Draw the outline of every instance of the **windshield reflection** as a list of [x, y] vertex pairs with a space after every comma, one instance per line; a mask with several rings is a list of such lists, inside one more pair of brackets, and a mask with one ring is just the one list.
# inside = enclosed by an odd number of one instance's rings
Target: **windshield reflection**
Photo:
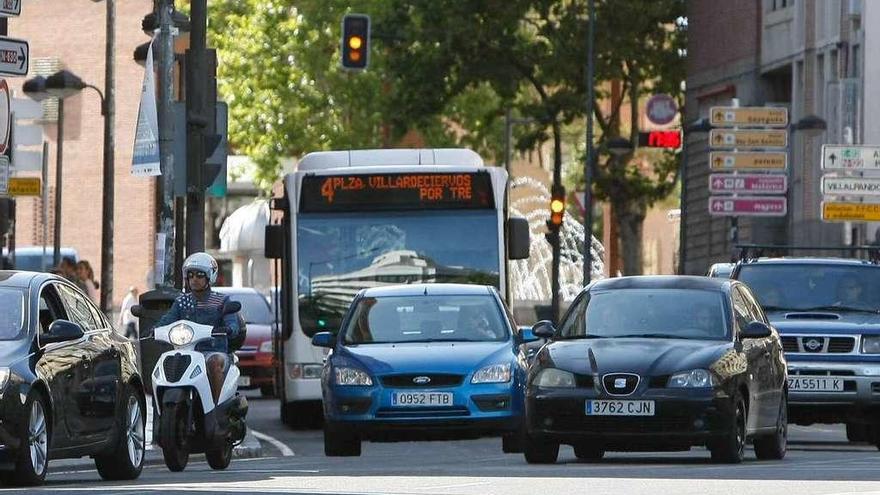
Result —
[[499, 255], [496, 212], [492, 210], [468, 211], [426, 212], [300, 215], [297, 227], [298, 294], [300, 322], [305, 333], [311, 335], [318, 331], [338, 329], [351, 301], [360, 289], [401, 283], [450, 282], [499, 286]]
[[837, 266], [801, 264], [756, 264], [742, 266], [740, 273], [738, 278], [749, 286], [766, 310], [827, 311], [877, 312], [880, 308], [880, 272], [876, 266], [868, 265], [841, 265]]

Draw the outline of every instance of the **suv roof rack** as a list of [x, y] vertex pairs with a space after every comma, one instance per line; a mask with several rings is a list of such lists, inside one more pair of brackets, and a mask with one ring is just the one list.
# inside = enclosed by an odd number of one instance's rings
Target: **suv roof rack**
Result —
[[880, 245], [838, 246], [807, 246], [764, 244], [737, 244], [734, 247], [740, 250], [739, 257], [739, 262], [750, 262], [755, 260], [760, 257], [769, 256], [784, 256], [787, 251], [840, 251], [852, 253], [865, 252], [869, 261], [874, 264], [880, 264]]

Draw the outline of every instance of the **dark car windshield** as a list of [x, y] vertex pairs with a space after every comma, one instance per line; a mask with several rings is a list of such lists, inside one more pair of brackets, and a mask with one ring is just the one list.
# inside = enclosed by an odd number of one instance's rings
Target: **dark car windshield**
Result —
[[246, 323], [265, 325], [271, 325], [274, 320], [268, 301], [261, 295], [257, 293], [229, 293], [230, 300], [241, 302], [242, 308], [240, 314]]
[[8, 288], [0, 288], [0, 308], [4, 308], [0, 313], [0, 340], [13, 340], [18, 338], [24, 325], [23, 318], [24, 314], [24, 293], [20, 290]]
[[394, 343], [450, 341], [503, 341], [508, 339], [510, 333], [495, 299], [489, 295], [420, 295], [414, 296], [365, 297], [359, 300], [353, 309], [345, 330], [345, 344]]
[[702, 339], [726, 339], [729, 333], [725, 307], [725, 295], [719, 291], [688, 289], [626, 289], [592, 292], [586, 302], [585, 317], [583, 305], [575, 309], [560, 329], [560, 337], [565, 338], [623, 338], [636, 337]]
[[815, 310], [868, 311], [877, 312], [880, 308], [880, 267], [872, 265], [792, 264], [755, 263], [742, 265], [738, 278], [750, 287], [766, 310], [785, 310], [806, 311]]

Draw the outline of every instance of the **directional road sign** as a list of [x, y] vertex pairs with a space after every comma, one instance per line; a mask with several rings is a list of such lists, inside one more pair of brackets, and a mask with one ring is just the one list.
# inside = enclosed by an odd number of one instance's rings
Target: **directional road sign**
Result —
[[880, 196], [880, 178], [876, 177], [842, 177], [822, 176], [822, 194], [825, 196], [846, 196], [861, 197], [868, 196], [875, 197]]
[[8, 194], [11, 196], [40, 196], [41, 192], [41, 179], [34, 177], [13, 177], [8, 179]]
[[0, 74], [14, 76], [25, 76], [28, 72], [29, 46], [27, 41], [4, 37], [0, 37]]
[[711, 152], [709, 162], [711, 170], [783, 170], [787, 169], [788, 154], [784, 152]]
[[788, 134], [786, 130], [766, 129], [738, 130], [716, 129], [710, 130], [709, 142], [711, 148], [775, 148], [779, 149], [786, 148], [788, 143]]
[[755, 196], [749, 197], [743, 196], [739, 197], [723, 196], [709, 196], [709, 213], [713, 216], [785, 216], [787, 213], [787, 201], [785, 196]]
[[784, 194], [787, 189], [787, 177], [784, 175], [762, 174], [711, 174], [709, 178], [709, 189], [710, 193], [717, 193], [726, 194], [737, 193], [760, 194]]
[[822, 201], [822, 220], [830, 222], [841, 221], [880, 221], [880, 203], [860, 203], [827, 201]]
[[880, 146], [833, 145], [822, 145], [822, 155], [821, 166], [823, 170], [876, 170], [880, 169]]
[[710, 110], [710, 123], [712, 126], [725, 127], [777, 127], [782, 128], [788, 126], [788, 109], [783, 107], [712, 107]]
[[0, 0], [0, 17], [6, 17], [19, 16], [21, 12], [21, 0]]

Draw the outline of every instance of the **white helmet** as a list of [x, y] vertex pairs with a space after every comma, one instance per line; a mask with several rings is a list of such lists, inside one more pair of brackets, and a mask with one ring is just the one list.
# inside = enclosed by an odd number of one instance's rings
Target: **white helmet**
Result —
[[209, 284], [213, 285], [216, 281], [218, 274], [218, 265], [215, 259], [210, 255], [203, 252], [195, 253], [187, 257], [183, 264], [182, 271], [183, 279], [187, 280], [187, 273], [191, 271], [201, 271], [208, 275]]

